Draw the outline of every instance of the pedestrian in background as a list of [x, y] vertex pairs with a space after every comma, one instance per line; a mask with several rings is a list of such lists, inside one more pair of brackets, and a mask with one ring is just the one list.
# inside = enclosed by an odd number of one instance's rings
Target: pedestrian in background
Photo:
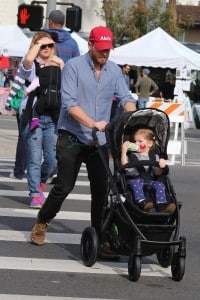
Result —
[[170, 101], [174, 99], [174, 95], [175, 81], [174, 77], [170, 77], [168, 81], [166, 81], [161, 85], [160, 90], [160, 97], [164, 99], [166, 102], [166, 100]]
[[129, 74], [131, 70], [131, 68], [128, 64], [124, 64], [122, 67], [122, 72], [124, 76], [125, 81], [130, 91], [130, 76]]
[[[111, 116], [110, 121], [113, 122], [123, 111], [123, 107], [120, 102], [120, 101], [121, 100], [114, 96], [113, 99], [112, 107], [111, 112]], [[130, 80], [129, 73], [131, 69], [131, 68], [128, 64], [124, 64], [122, 67], [122, 73], [127, 86], [130, 91]]]
[[138, 77], [140, 78], [138, 79], [135, 86], [137, 95], [138, 95], [138, 100], [137, 105], [138, 109], [141, 109], [146, 108], [147, 104], [148, 100], [149, 102], [149, 97], [155, 93], [158, 89], [158, 87], [156, 83], [149, 77], [150, 71], [149, 69], [145, 68], [142, 71], [142, 77]]
[[56, 44], [56, 55], [61, 58], [65, 62], [69, 60], [69, 59], [80, 55], [80, 53], [79, 48], [77, 43], [71, 36], [70, 32], [64, 29], [63, 28], [65, 21], [65, 17], [64, 13], [60, 10], [54, 10], [50, 12], [48, 20], [49, 20], [49, 29], [45, 30], [51, 34], [55, 34]]
[[[82, 162], [86, 164], [90, 183], [91, 197], [91, 222], [100, 238], [101, 235], [101, 215], [104, 204], [107, 200], [108, 182], [107, 174], [98, 150], [94, 143], [92, 135], [92, 129], [96, 127], [99, 130], [97, 134], [102, 150], [108, 163], [108, 153], [104, 131], [106, 125], [110, 119], [113, 94], [120, 99], [125, 111], [131, 111], [135, 110], [135, 101], [131, 95], [123, 77], [120, 67], [108, 60], [110, 49], [113, 49], [113, 36], [111, 31], [105, 27], [95, 27], [90, 32], [88, 45], [90, 50], [84, 55], [69, 60], [65, 65], [62, 72], [62, 105], [58, 125], [57, 160], [58, 158], [58, 175], [57, 182], [50, 192], [48, 197], [39, 212], [37, 221], [32, 230], [31, 237], [31, 241], [38, 246], [44, 243], [46, 231], [50, 220], [54, 218], [61, 208], [63, 202], [74, 187]], [[110, 249], [104, 249], [104, 255], [111, 255]]]

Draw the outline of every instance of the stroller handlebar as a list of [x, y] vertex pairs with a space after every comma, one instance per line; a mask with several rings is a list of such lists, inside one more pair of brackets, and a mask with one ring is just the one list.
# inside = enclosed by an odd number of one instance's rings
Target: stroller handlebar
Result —
[[92, 134], [93, 140], [96, 146], [98, 143], [98, 139], [97, 134], [98, 128], [94, 127], [92, 130]]

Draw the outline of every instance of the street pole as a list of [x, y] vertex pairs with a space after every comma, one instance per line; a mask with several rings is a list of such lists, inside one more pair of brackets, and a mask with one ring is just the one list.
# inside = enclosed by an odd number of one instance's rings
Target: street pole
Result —
[[49, 27], [48, 24], [48, 17], [51, 11], [56, 9], [56, 0], [47, 0], [46, 15], [45, 25], [44, 28], [48, 28]]

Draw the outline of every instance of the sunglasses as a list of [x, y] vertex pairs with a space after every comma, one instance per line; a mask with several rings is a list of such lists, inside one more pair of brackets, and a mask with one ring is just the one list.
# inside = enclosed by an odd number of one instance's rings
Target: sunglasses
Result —
[[39, 48], [41, 49], [44, 50], [42, 49], [50, 48], [50, 49], [54, 47], [54, 43], [50, 43], [50, 44], [43, 45]]

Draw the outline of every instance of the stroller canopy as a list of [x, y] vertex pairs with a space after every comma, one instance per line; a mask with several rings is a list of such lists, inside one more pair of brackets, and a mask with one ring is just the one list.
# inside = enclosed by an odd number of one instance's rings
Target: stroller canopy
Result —
[[134, 131], [140, 128], [147, 128], [153, 131], [156, 136], [156, 142], [159, 149], [160, 154], [163, 158], [167, 159], [167, 146], [169, 138], [170, 132], [170, 124], [169, 119], [166, 113], [160, 110], [151, 108], [146, 108], [148, 109], [137, 110], [133, 112], [125, 112], [120, 115], [114, 122], [110, 123], [106, 126], [105, 132], [108, 145], [109, 148], [113, 157], [120, 157], [121, 151], [121, 146], [124, 141], [130, 138]]

